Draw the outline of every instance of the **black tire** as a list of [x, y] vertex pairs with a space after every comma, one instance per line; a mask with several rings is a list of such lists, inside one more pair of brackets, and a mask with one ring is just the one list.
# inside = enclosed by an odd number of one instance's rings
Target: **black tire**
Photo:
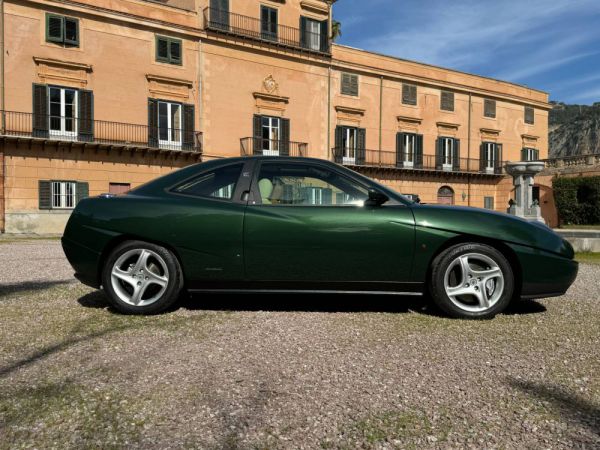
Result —
[[[150, 315], [163, 312], [173, 305], [178, 299], [183, 289], [183, 277], [180, 265], [176, 257], [164, 247], [143, 241], [125, 241], [113, 249], [105, 261], [102, 270], [102, 287], [108, 297], [110, 303], [115, 309], [124, 314]], [[113, 267], [118, 260], [127, 254], [138, 250], [146, 250], [150, 252], [149, 260], [152, 267], [157, 267], [156, 272], [168, 280], [165, 287], [151, 285], [146, 289], [153, 289], [158, 291], [155, 295], [157, 299], [146, 305], [136, 305], [128, 303], [121, 298], [127, 289], [133, 290], [134, 286], [126, 287], [131, 283], [118, 280], [114, 281], [121, 284], [117, 288], [120, 293], [115, 290], [112, 273]]]
[[[465, 243], [452, 246], [441, 253], [433, 260], [431, 268], [430, 293], [433, 300], [440, 309], [451, 317], [466, 319], [489, 319], [506, 309], [512, 299], [514, 291], [514, 275], [507, 259], [500, 251], [488, 245], [476, 243]], [[446, 291], [445, 284], [446, 271], [458, 258], [467, 254], [480, 254], [492, 259], [502, 272], [504, 287], [496, 302], [483, 311], [470, 311], [457, 306], [450, 298]], [[468, 295], [461, 297], [469, 299]], [[474, 303], [474, 307], [480, 306]], [[475, 297], [470, 297], [475, 301]]]

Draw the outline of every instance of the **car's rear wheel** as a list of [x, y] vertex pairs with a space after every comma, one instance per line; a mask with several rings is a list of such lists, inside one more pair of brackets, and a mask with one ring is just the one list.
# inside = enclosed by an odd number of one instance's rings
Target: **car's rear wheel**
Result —
[[103, 287], [111, 303], [118, 311], [128, 314], [153, 314], [161, 312], [170, 307], [178, 298], [182, 290], [183, 280], [179, 264], [175, 256], [168, 250], [163, 247], [150, 243], [139, 241], [128, 241], [119, 245], [111, 252], [104, 265], [102, 279]]
[[514, 290], [514, 276], [509, 263], [503, 254], [495, 248], [488, 245], [473, 243], [457, 244], [447, 249], [434, 259], [431, 272], [431, 294], [434, 301], [445, 313], [457, 318], [480, 319], [491, 318], [505, 309], [511, 301]]

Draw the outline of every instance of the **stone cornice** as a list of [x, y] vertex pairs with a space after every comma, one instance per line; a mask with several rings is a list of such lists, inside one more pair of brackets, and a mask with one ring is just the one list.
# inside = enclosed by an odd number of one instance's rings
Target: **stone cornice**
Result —
[[92, 65], [88, 64], [47, 58], [35, 57], [33, 57], [34, 62], [38, 65], [44, 65], [49, 66], [60, 67], [73, 70], [82, 70], [86, 72], [92, 72]]
[[499, 135], [501, 132], [502, 131], [498, 129], [484, 128], [480, 128], [481, 135], [482, 134], [495, 135]]
[[190, 89], [193, 85], [193, 82], [188, 80], [169, 77], [161, 76], [160, 75], [146, 74], [146, 78], [149, 82], [154, 81], [164, 84], [168, 84], [182, 86], [186, 86]]
[[354, 115], [358, 115], [363, 116], [365, 112], [365, 109], [358, 108], [345, 106], [341, 105], [338, 105], [334, 107], [336, 111], [336, 112], [345, 114]]
[[539, 136], [532, 135], [528, 134], [523, 134], [521, 135], [522, 139], [526, 140], [537, 141], [539, 138]]
[[456, 130], [460, 127], [460, 124], [445, 122], [443, 122], [439, 121], [441, 122], [436, 122], [436, 124], [438, 127], [445, 128], [457, 129]]
[[421, 118], [414, 117], [408, 116], [404, 116], [400, 115], [398, 116], [397, 117], [397, 121], [400, 122], [405, 122], [410, 123], [419, 124], [421, 123], [423, 119]]
[[304, 9], [310, 10], [318, 13], [328, 15], [329, 13], [329, 8], [326, 6], [324, 6], [313, 1], [303, 0], [301, 0], [300, 3], [301, 7]]
[[289, 97], [282, 96], [271, 94], [260, 92], [253, 92], [253, 97], [258, 100], [262, 100], [270, 102], [287, 103], [285, 104], [289, 103]]

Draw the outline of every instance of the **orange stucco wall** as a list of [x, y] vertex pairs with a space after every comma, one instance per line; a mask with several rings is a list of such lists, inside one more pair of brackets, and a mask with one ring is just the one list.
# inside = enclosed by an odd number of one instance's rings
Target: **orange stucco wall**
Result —
[[[32, 83], [52, 84], [94, 91], [94, 119], [144, 125], [148, 122], [148, 97], [195, 105], [195, 129], [203, 134], [204, 158], [241, 155], [240, 139], [252, 136], [252, 118], [255, 113], [290, 118], [290, 140], [307, 144], [306, 156], [330, 159], [336, 125], [350, 125], [366, 128], [366, 149], [395, 153], [396, 133], [404, 130], [424, 135], [424, 155], [435, 155], [435, 140], [440, 136], [453, 136], [461, 140], [461, 158], [478, 158], [482, 140], [503, 143], [503, 160], [519, 160], [522, 146], [539, 148], [541, 158], [547, 158], [548, 94], [521, 86], [333, 44], [331, 55], [312, 54], [205, 30], [206, 0], [171, 0], [163, 4], [138, 0], [84, 0], [71, 4], [51, 0], [5, 1], [5, 70], [6, 110], [32, 113]], [[55, 151], [53, 145], [33, 146], [30, 155], [22, 147], [0, 142], [7, 159], [4, 190], [6, 218], [14, 214], [39, 215], [36, 176], [89, 180], [91, 194], [104, 191], [109, 179], [116, 178], [135, 184], [192, 161], [184, 158], [161, 159], [110, 150], [106, 160], [99, 161], [92, 150], [84, 150], [75, 160]], [[419, 194], [424, 202], [435, 203], [439, 187], [449, 186], [455, 191], [455, 203], [483, 207], [483, 197], [493, 197], [496, 210], [505, 211], [512, 187], [508, 178], [426, 173], [388, 172], [372, 176], [402, 192]], [[330, 6], [322, 0], [252, 1], [231, 2], [231, 12], [259, 19], [261, 3], [279, 9], [279, 24], [298, 28], [300, 14], [317, 20], [327, 20]], [[80, 47], [67, 48], [45, 41], [45, 12], [68, 15], [79, 19]], [[156, 62], [155, 35], [182, 39], [184, 60], [181, 66]], [[356, 98], [341, 94], [341, 72], [358, 74], [359, 94]], [[416, 107], [401, 104], [402, 83], [417, 84], [418, 98]], [[455, 92], [455, 111], [449, 112], [440, 110], [441, 90]], [[496, 119], [483, 117], [484, 98], [496, 100]], [[535, 125], [524, 124], [524, 106], [535, 107]]]

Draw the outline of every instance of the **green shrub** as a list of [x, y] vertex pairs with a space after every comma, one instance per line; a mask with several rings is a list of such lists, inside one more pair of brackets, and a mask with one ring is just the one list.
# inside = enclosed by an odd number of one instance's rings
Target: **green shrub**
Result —
[[590, 225], [600, 224], [600, 176], [593, 177], [557, 178], [553, 180], [553, 188], [555, 201], [560, 222], [563, 224]]

